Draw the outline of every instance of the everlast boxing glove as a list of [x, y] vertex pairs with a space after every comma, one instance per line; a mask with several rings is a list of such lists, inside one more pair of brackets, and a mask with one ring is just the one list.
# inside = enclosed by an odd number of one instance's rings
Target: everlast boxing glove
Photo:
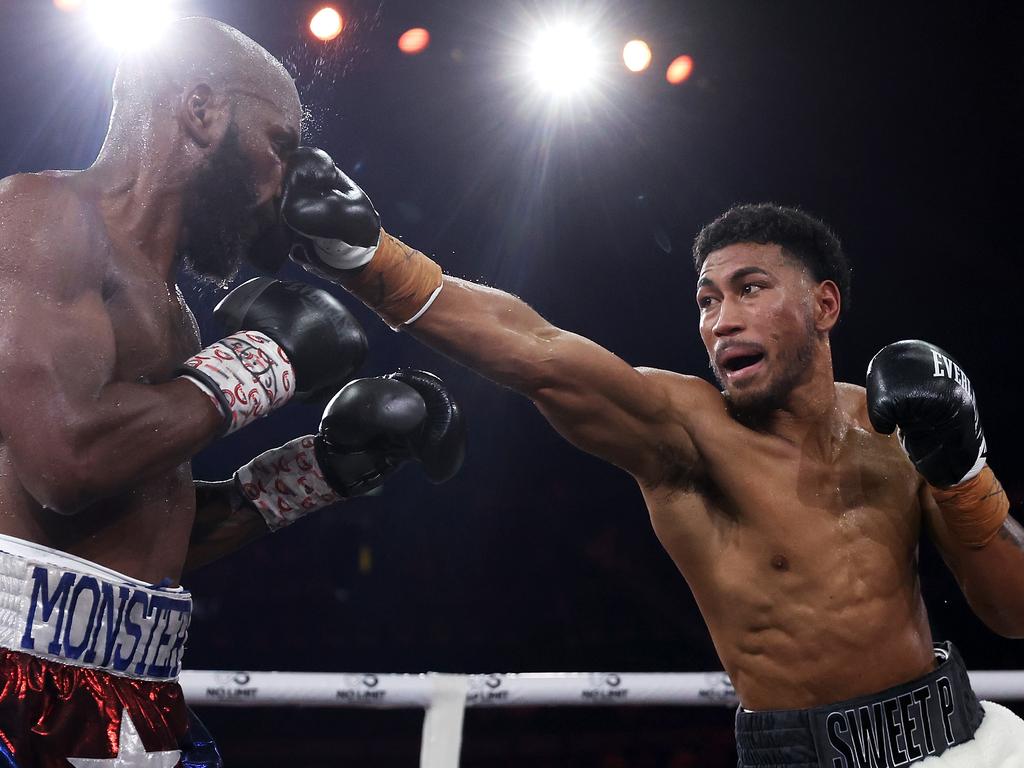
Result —
[[920, 474], [934, 486], [949, 487], [970, 479], [980, 472], [986, 460], [986, 444], [971, 384], [961, 367], [943, 350], [924, 341], [906, 340], [888, 345], [878, 352], [870, 362], [867, 375], [867, 397], [869, 418], [876, 431], [888, 435], [898, 428], [901, 443]]
[[949, 530], [966, 546], [983, 547], [999, 532], [1008, 514], [1008, 500], [998, 480], [986, 464], [987, 448], [972, 385], [962, 369], [944, 350], [926, 342], [906, 339], [886, 346], [874, 356], [867, 371], [867, 400], [869, 417], [874, 428], [887, 435], [898, 429], [901, 443], [916, 468], [932, 487], [932, 495], [943, 515]]

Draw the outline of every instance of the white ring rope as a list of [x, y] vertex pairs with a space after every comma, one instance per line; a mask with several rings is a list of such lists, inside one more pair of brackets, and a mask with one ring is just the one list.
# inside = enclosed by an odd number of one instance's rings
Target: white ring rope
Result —
[[[436, 673], [410, 674], [195, 671], [183, 671], [179, 679], [188, 703], [199, 706], [309, 706], [379, 708], [425, 708], [419, 768], [458, 768], [465, 707], [636, 705], [737, 705], [735, 692], [725, 672], [681, 673], [526, 673], [457, 675]], [[1024, 700], [1024, 671], [971, 671], [971, 683], [980, 699]]]
[[[441, 689], [450, 700], [453, 685], [465, 686], [464, 707], [607, 705], [737, 705], [736, 695], [725, 672], [669, 673], [632, 672], [614, 673], [523, 673], [452, 675], [434, 673], [414, 674], [215, 671], [183, 670], [179, 679], [189, 704], [204, 706], [304, 706], [383, 708], [430, 708]], [[971, 671], [971, 682], [979, 698], [1005, 701], [1024, 700], [1024, 671]]]

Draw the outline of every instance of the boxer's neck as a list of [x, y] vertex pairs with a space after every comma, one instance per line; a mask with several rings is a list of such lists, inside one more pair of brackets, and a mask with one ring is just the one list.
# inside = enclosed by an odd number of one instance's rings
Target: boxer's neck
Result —
[[172, 283], [177, 270], [177, 253], [183, 227], [183, 200], [191, 167], [180, 147], [156, 134], [144, 140], [120, 141], [107, 138], [95, 163], [83, 173], [95, 191], [96, 202], [112, 243], [117, 251], [146, 258]]
[[845, 434], [848, 421], [839, 404], [833, 370], [830, 347], [827, 341], [812, 357], [807, 372], [789, 393], [784, 406], [771, 412], [767, 417], [763, 426], [764, 431], [800, 446], [803, 450], [828, 461], [834, 460], [840, 442]]

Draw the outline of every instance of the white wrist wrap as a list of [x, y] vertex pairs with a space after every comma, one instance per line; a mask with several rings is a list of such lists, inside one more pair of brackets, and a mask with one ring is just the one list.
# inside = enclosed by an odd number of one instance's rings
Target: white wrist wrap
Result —
[[185, 362], [183, 375], [204, 385], [200, 387], [215, 396], [222, 411], [230, 421], [226, 433], [231, 433], [285, 404], [294, 394], [295, 374], [287, 355], [277, 343], [263, 334], [252, 331], [240, 331], [212, 344]]
[[347, 244], [343, 241], [326, 238], [311, 237], [317, 255], [321, 261], [333, 268], [341, 270], [351, 270], [364, 266], [372, 259], [380, 242], [379, 235], [377, 243], [370, 247], [355, 246]]
[[237, 470], [233, 476], [244, 497], [259, 510], [272, 531], [290, 524], [308, 513], [342, 500], [326, 481], [316, 461], [313, 435], [307, 435], [265, 452]]

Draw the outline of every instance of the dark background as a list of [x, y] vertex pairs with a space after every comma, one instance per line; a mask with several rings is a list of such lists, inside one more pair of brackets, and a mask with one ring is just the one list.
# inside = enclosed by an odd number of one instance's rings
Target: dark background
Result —
[[[1024, 283], [1020, 266], [1022, 19], [1011, 4], [607, 1], [583, 3], [393, 0], [337, 3], [350, 24], [338, 42], [323, 46], [304, 30], [315, 3], [262, 0], [191, 0], [180, 7], [232, 23], [292, 65], [310, 112], [306, 141], [322, 145], [371, 194], [388, 228], [437, 258], [447, 271], [520, 294], [554, 323], [588, 335], [633, 363], [707, 375], [707, 358], [698, 336], [690, 245], [699, 227], [733, 203], [766, 200], [802, 206], [833, 225], [855, 265], [853, 306], [834, 336], [836, 378], [862, 384], [867, 362], [880, 345], [915, 336], [938, 343], [959, 358], [978, 390], [993, 466], [1018, 504], [1023, 496], [1019, 364]], [[719, 667], [694, 601], [650, 530], [642, 499], [628, 477], [562, 442], [529, 404], [390, 331], [358, 305], [372, 345], [364, 376], [417, 365], [444, 377], [469, 419], [470, 454], [460, 476], [436, 488], [408, 468], [388, 482], [384, 494], [325, 511], [185, 578], [197, 601], [187, 663], [190, 668], [367, 671], [707, 670]], [[97, 47], [78, 17], [57, 12], [47, 0], [0, 0], [0, 175], [49, 168], [82, 168], [92, 162], [106, 126], [114, 58]], [[728, 709], [470, 710], [466, 723], [465, 766], [734, 766]], [[206, 709], [203, 714], [232, 766], [298, 765], [409, 766], [417, 760], [421, 714], [413, 712]], [[531, 22], [561, 8], [576, 7], [597, 20], [611, 64], [603, 94], [554, 116], [531, 98], [528, 83], [509, 73]], [[923, 585], [936, 636], [955, 640], [971, 668], [1021, 668], [1024, 645], [995, 637], [974, 618], [937, 555], [922, 546]], [[196, 476], [218, 480], [260, 451], [317, 428], [318, 408], [294, 405], [197, 456]], [[635, 35], [649, 40], [656, 58], [646, 75], [631, 75], [616, 60], [624, 42]], [[217, 337], [209, 313], [223, 292], [184, 284], [207, 338]], [[398, 35], [410, 26], [427, 26], [434, 39], [424, 55], [404, 58], [394, 46]], [[680, 52], [694, 56], [695, 74], [679, 88], [664, 82], [664, 67]]]

